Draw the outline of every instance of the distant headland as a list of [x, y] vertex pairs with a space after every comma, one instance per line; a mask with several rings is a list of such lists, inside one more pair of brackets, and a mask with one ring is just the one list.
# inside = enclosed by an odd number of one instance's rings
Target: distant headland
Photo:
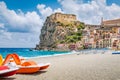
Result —
[[103, 19], [101, 19], [101, 24], [99, 25], [85, 24], [85, 23], [78, 20], [77, 21], [76, 15], [72, 14], [65, 14], [59, 13], [55, 13], [47, 17], [41, 30], [40, 39], [40, 40], [39, 44], [37, 44], [35, 49], [40, 50], [49, 50], [64, 51], [75, 50], [79, 50], [89, 48], [107, 48], [116, 49], [120, 49], [120, 19], [111, 20], [103, 21]]

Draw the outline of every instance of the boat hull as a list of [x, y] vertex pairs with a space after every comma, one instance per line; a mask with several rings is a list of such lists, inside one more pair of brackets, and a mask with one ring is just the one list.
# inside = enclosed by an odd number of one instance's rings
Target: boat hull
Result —
[[120, 54], [120, 52], [114, 52], [111, 54]]
[[41, 66], [40, 66], [39, 70], [43, 70], [48, 68], [50, 65], [51, 64], [46, 64]]
[[29, 74], [34, 73], [39, 71], [40, 67], [20, 67], [20, 68], [17, 72], [17, 74]]
[[1, 66], [0, 69], [0, 77], [6, 77], [11, 76], [15, 74], [16, 74], [16, 73], [19, 68], [16, 67], [15, 69], [15, 67], [11, 68], [10, 68], [7, 66]]
[[9, 72], [1, 74], [0, 73], [0, 77], [8, 77], [13, 75], [16, 74], [17, 70]]

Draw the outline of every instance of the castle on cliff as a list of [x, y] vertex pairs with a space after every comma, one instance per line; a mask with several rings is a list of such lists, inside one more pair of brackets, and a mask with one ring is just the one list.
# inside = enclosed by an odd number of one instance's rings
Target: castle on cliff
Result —
[[[70, 46], [69, 48], [70, 45], [74, 45], [74, 49], [80, 49], [80, 47], [89, 48], [109, 48], [107, 47], [114, 49], [120, 49], [120, 19], [110, 20], [102, 21], [104, 20], [102, 20], [100, 25], [89, 25], [84, 23], [77, 20], [76, 15], [72, 14], [68, 14], [56, 13], [47, 17], [47, 18], [41, 30], [40, 41], [40, 42], [36, 47], [36, 49], [51, 50], [58, 49], [69, 50]], [[78, 42], [66, 44], [62, 43], [59, 43], [60, 40], [64, 40], [67, 34], [69, 36], [73, 30], [74, 34], [75, 32], [79, 32], [76, 26], [78, 26], [82, 23], [83, 23], [85, 28], [82, 31], [82, 40], [81, 38]]]
[[72, 21], [76, 21], [77, 19], [76, 20], [76, 15], [72, 14], [64, 14], [60, 13], [57, 13], [50, 15], [50, 19], [51, 19], [57, 22], [67, 23]]

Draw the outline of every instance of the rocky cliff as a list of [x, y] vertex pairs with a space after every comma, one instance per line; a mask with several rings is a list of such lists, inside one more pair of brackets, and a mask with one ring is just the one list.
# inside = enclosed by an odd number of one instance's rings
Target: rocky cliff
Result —
[[41, 50], [69, 50], [70, 43], [71, 44], [76, 44], [76, 42], [78, 46], [78, 41], [80, 44], [81, 36], [81, 30], [84, 26], [82, 25], [85, 25], [76, 19], [76, 15], [70, 14], [54, 13], [56, 14], [53, 14], [46, 18], [46, 21], [45, 21], [43, 26], [41, 30], [40, 38], [40, 42], [36, 47], [36, 49]]

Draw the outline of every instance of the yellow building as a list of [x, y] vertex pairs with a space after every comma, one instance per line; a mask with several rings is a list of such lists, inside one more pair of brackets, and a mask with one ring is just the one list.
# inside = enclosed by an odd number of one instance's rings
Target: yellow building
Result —
[[119, 46], [120, 42], [120, 19], [116, 19], [112, 20], [107, 20], [102, 22], [102, 26], [105, 28], [111, 28], [112, 37], [111, 38], [112, 45], [110, 46], [114, 49], [120, 49], [120, 44]]

